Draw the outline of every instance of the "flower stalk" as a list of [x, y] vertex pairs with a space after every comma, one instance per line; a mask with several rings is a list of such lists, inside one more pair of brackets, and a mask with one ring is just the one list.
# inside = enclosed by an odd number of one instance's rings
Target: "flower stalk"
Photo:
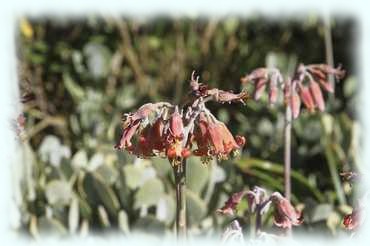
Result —
[[[291, 138], [292, 116], [292, 111], [289, 105], [286, 105], [285, 119], [284, 124], [284, 195], [286, 199], [290, 201], [291, 197]], [[286, 234], [289, 235], [291, 234], [291, 228], [287, 228], [286, 230]]]
[[176, 194], [176, 237], [179, 239], [186, 239], [187, 235], [187, 231], [186, 210], [186, 159], [183, 159], [178, 165], [174, 165], [173, 167], [175, 184]]
[[290, 173], [291, 167], [291, 132], [292, 116], [292, 112], [290, 106], [286, 106], [285, 118], [284, 129], [284, 194], [287, 199], [290, 200], [291, 194], [291, 171]]

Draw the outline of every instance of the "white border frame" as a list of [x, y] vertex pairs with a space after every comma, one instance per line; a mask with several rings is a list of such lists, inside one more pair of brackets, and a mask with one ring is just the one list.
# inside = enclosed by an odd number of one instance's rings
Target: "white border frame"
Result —
[[[338, 0], [307, 0], [303, 1], [281, 0], [239, 1], [231, 0], [220, 2], [206, 0], [202, 1], [191, 0], [183, 1], [123, 1], [107, 0], [94, 2], [81, 0], [49, 1], [40, 0], [26, 1], [15, 0], [7, 3], [3, 3], [0, 12], [1, 16], [0, 47], [0, 111], [0, 183], [2, 199], [0, 207], [0, 240], [6, 245], [22, 243], [29, 243], [28, 239], [20, 237], [18, 233], [11, 229], [10, 223], [13, 206], [12, 199], [12, 186], [11, 167], [16, 157], [17, 144], [15, 140], [11, 126], [11, 120], [17, 117], [17, 113], [21, 111], [20, 105], [16, 103], [19, 98], [15, 50], [15, 29], [16, 21], [21, 15], [42, 16], [61, 16], [76, 17], [92, 13], [115, 15], [124, 14], [132, 17], [165, 14], [173, 17], [187, 15], [195, 16], [200, 15], [209, 17], [232, 14], [247, 16], [256, 12], [260, 13], [266, 16], [278, 17], [282, 15], [286, 17], [298, 17], [302, 13], [311, 13], [309, 12], [350, 16], [356, 19], [359, 25], [359, 29], [357, 45], [358, 49], [353, 51], [356, 59], [361, 88], [358, 106], [359, 116], [363, 126], [362, 135], [364, 139], [361, 158], [366, 177], [370, 175], [369, 150], [369, 140], [370, 134], [367, 129], [370, 124], [370, 100], [366, 100], [370, 92], [369, 76], [365, 68], [370, 68], [370, 14], [365, 1], [355, 0], [348, 1]], [[362, 230], [356, 238], [338, 241], [318, 241], [312, 236], [300, 240], [298, 244], [318, 245], [332, 243], [339, 245], [351, 244], [370, 245], [370, 219], [369, 215]], [[73, 239], [61, 242], [51, 238], [36, 243], [38, 244], [79, 243], [87, 243], [92, 245], [133, 243], [134, 241], [112, 236], [107, 239], [95, 238], [91, 236], [86, 239]], [[135, 244], [154, 244], [152, 240], [141, 237], [134, 239]], [[370, 184], [370, 179], [364, 177], [363, 188], [367, 190]], [[215, 242], [201, 242], [202, 245]], [[167, 244], [158, 240], [157, 244]]]

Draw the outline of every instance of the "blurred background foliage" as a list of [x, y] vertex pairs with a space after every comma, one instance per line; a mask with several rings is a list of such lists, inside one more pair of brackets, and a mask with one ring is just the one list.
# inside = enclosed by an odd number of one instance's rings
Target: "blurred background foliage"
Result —
[[[34, 236], [53, 233], [59, 235], [78, 234], [85, 235], [92, 231], [103, 232], [112, 228], [126, 235], [139, 230], [148, 233], [172, 234], [174, 227], [175, 206], [172, 170], [165, 159], [140, 160], [123, 152], [114, 151], [113, 147], [119, 136], [122, 114], [136, 109], [143, 103], [161, 101], [180, 103], [187, 95], [189, 78], [195, 69], [204, 83], [227, 90], [240, 90], [240, 77], [258, 67], [265, 66], [272, 59], [285, 75], [300, 62], [307, 63], [326, 63], [324, 35], [325, 28], [331, 30], [335, 64], [341, 63], [347, 72], [346, 78], [336, 84], [335, 97], [328, 97], [326, 113], [309, 114], [305, 111], [293, 124], [292, 181], [293, 202], [304, 209], [305, 223], [295, 231], [314, 232], [332, 236], [345, 232], [341, 225], [342, 216], [350, 211], [354, 201], [353, 187], [339, 178], [340, 171], [356, 171], [360, 169], [358, 157], [360, 130], [355, 111], [358, 80], [353, 59], [356, 24], [350, 19], [334, 17], [326, 27], [320, 17], [314, 14], [297, 19], [273, 19], [258, 15], [243, 19], [230, 16], [218, 19], [191, 17], [173, 19], [166, 17], [143, 19], [112, 18], [93, 15], [82, 19], [64, 18], [20, 18], [17, 41], [19, 81], [23, 105], [23, 113], [26, 119], [24, 134], [19, 138], [22, 149], [19, 162], [14, 168], [15, 200], [19, 210], [18, 228]], [[283, 191], [283, 136], [284, 110], [282, 105], [271, 108], [267, 107], [267, 99], [263, 97], [262, 102], [249, 101], [246, 106], [210, 104], [211, 111], [229, 126], [233, 133], [246, 136], [247, 144], [241, 157], [204, 166], [198, 158], [190, 158], [188, 165], [188, 185], [187, 198], [190, 233], [195, 236], [217, 236], [231, 220], [214, 213], [232, 193], [258, 185], [272, 191]], [[249, 233], [247, 206], [245, 202], [239, 206], [238, 214], [245, 232]], [[264, 229], [273, 231], [271, 213], [264, 222]]]

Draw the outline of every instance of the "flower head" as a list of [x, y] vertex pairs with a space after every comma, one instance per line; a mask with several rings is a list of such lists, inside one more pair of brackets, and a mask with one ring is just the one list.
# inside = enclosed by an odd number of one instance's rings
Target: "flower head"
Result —
[[325, 102], [322, 89], [330, 93], [334, 92], [333, 84], [329, 82], [329, 76], [332, 75], [337, 79], [344, 78], [345, 72], [341, 67], [335, 68], [325, 64], [318, 64], [306, 65], [300, 64], [297, 69], [292, 79], [287, 78], [285, 84], [280, 73], [276, 68], [269, 69], [267, 68], [258, 68], [253, 71], [240, 80], [245, 84], [253, 81], [254, 89], [254, 100], [260, 99], [268, 84], [268, 96], [270, 104], [274, 104], [277, 102], [279, 89], [285, 90], [284, 91], [285, 104], [292, 109], [293, 118], [297, 118], [299, 116], [301, 103], [302, 102], [309, 112], [315, 112], [316, 107], [321, 111], [325, 111]]
[[[224, 123], [217, 120], [209, 111], [205, 105], [206, 101], [213, 100], [220, 103], [243, 102], [247, 97], [246, 92], [235, 94], [233, 92], [220, 90], [216, 88], [210, 89], [205, 85], [198, 82], [198, 78], [194, 79], [194, 72], [190, 83], [192, 95], [197, 98], [184, 109], [179, 110], [178, 106], [163, 102], [155, 103], [149, 103], [142, 106], [134, 113], [125, 114], [126, 117], [122, 125], [122, 133], [119, 142], [114, 146], [118, 149], [124, 149], [141, 158], [145, 158], [156, 156], [167, 157], [174, 166], [180, 163], [184, 158], [188, 158], [192, 153], [201, 157], [206, 163], [214, 156], [220, 159], [226, 159], [229, 155], [237, 152], [245, 143], [245, 138], [241, 136], [234, 137], [230, 132]], [[193, 143], [196, 143], [197, 148], [192, 152]]]

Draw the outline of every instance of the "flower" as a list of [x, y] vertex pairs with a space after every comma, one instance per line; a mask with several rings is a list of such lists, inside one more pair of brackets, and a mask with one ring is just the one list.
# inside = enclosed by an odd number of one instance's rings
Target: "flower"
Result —
[[346, 229], [350, 230], [354, 230], [359, 227], [359, 226], [362, 222], [361, 216], [360, 209], [354, 209], [351, 214], [347, 214], [344, 218], [343, 221], [343, 225], [344, 225]]
[[182, 140], [184, 138], [184, 134], [183, 132], [184, 130], [182, 117], [179, 113], [178, 110], [178, 106], [177, 108], [176, 106], [175, 111], [171, 116], [170, 120], [170, 124], [169, 128], [171, 137], [178, 140]]
[[149, 157], [155, 155], [159, 155], [165, 152], [165, 141], [166, 139], [164, 130], [165, 124], [163, 118], [159, 117], [154, 123], [153, 125], [149, 124], [146, 128], [143, 129], [138, 139], [138, 143], [135, 147], [131, 152], [136, 155], [144, 158]]
[[256, 84], [254, 92], [254, 99], [257, 100], [261, 97], [263, 92], [264, 92], [265, 88], [266, 88], [267, 80], [266, 78], [261, 78], [256, 81]]
[[315, 104], [312, 97], [311, 93], [308, 87], [304, 86], [300, 83], [299, 84], [299, 88], [300, 96], [302, 100], [303, 103], [309, 111], [310, 112], [314, 112], [315, 110]]
[[171, 162], [171, 163], [176, 164], [175, 165], [179, 163], [181, 158], [185, 158], [189, 157], [191, 152], [188, 148], [184, 147], [183, 141], [184, 137], [184, 130], [183, 121], [182, 117], [178, 111], [178, 108], [176, 107], [174, 112], [171, 116], [169, 120], [169, 133], [167, 137], [166, 144], [166, 152], [167, 156]]
[[310, 91], [313, 96], [314, 101], [317, 106], [322, 113], [325, 109], [325, 104], [322, 92], [318, 83], [312, 80], [310, 83], [309, 87]]
[[197, 149], [192, 152], [197, 156], [210, 156], [209, 149], [208, 129], [208, 121], [204, 113], [200, 113], [198, 123], [196, 124], [196, 128], [193, 135], [196, 143], [197, 143]]
[[291, 109], [293, 118], [297, 118], [298, 117], [300, 112], [301, 100], [296, 90], [297, 82], [295, 81], [291, 82], [290, 79], [288, 79], [285, 84], [286, 88], [285, 93], [286, 101], [288, 105]]
[[140, 125], [140, 121], [138, 120], [133, 123], [131, 123], [125, 128], [123, 130], [120, 140], [115, 146], [116, 149], [125, 149], [130, 150], [132, 149], [132, 145], [131, 140]]
[[131, 113], [126, 115], [126, 120], [122, 123], [123, 128], [123, 132], [122, 133], [119, 141], [115, 146], [116, 149], [123, 149], [132, 150], [132, 145], [131, 140], [136, 132], [137, 132], [142, 121], [144, 119], [148, 117], [150, 113], [152, 113], [155, 109], [156, 105], [151, 103], [147, 103], [149, 104], [145, 104], [138, 109], [135, 113]]
[[230, 153], [238, 150], [245, 145], [245, 138], [241, 136], [237, 136], [234, 138], [228, 129], [225, 124], [210, 117], [207, 118], [204, 113], [201, 113], [198, 120], [197, 127], [194, 133], [194, 137], [197, 144], [198, 149], [194, 150], [194, 154], [198, 156], [216, 156], [220, 159], [226, 159]]
[[227, 200], [222, 208], [216, 210], [216, 212], [218, 212], [224, 215], [234, 215], [234, 211], [236, 208], [236, 207], [240, 202], [244, 196], [248, 192], [242, 191], [240, 192], [239, 192], [232, 194], [232, 196]]
[[271, 196], [270, 198], [275, 209], [274, 218], [274, 224], [279, 227], [286, 228], [291, 228], [293, 224], [294, 225], [296, 226], [301, 224], [303, 223], [303, 219], [300, 212], [297, 211], [292, 205], [289, 200], [285, 198], [278, 192], [274, 192]]

